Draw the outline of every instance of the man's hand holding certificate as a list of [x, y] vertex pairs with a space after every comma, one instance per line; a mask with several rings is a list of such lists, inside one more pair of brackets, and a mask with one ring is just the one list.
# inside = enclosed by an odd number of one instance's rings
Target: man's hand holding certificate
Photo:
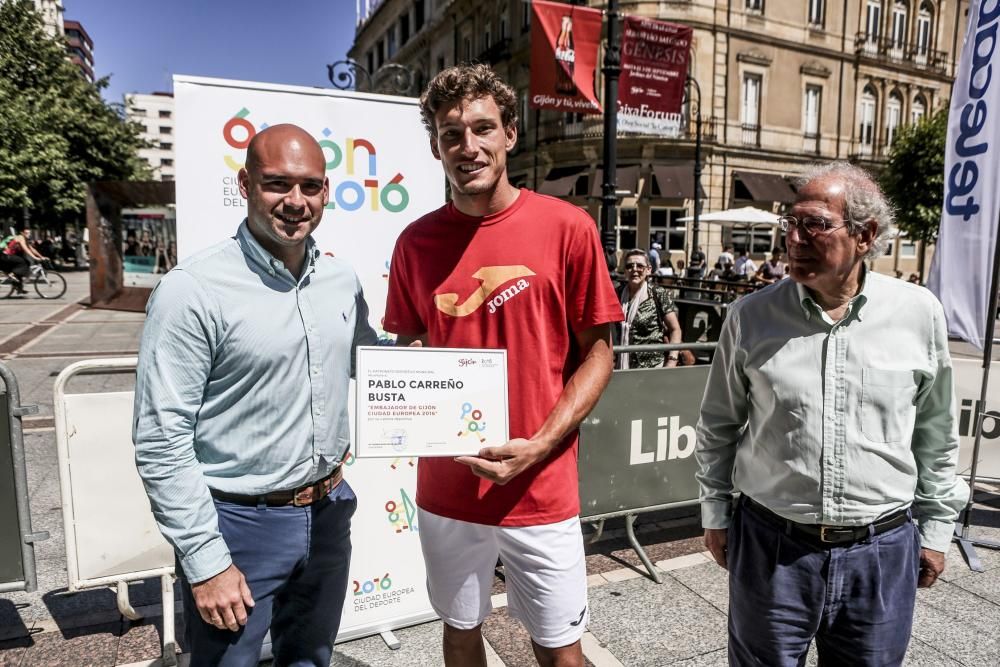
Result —
[[358, 457], [478, 456], [483, 448], [500, 447], [508, 442], [507, 367], [505, 350], [483, 350], [410, 347], [358, 347], [357, 352], [356, 453]]

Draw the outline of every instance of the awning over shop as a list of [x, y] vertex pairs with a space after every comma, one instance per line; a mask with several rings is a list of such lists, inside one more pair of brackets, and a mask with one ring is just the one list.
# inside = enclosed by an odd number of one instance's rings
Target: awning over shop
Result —
[[[695, 195], [694, 180], [694, 167], [693, 163], [664, 165], [653, 164], [652, 169], [660, 197], [666, 198], [693, 199]], [[700, 187], [700, 195], [704, 198], [704, 189]]]
[[550, 170], [538, 188], [538, 193], [558, 197], [565, 197], [571, 194], [578, 179], [588, 168], [584, 166], [575, 166], [571, 167], [556, 167]]
[[[639, 165], [632, 165], [630, 166], [618, 166], [616, 169], [616, 190], [626, 190], [634, 194], [637, 194], [638, 183], [640, 171]], [[598, 197], [602, 195], [603, 173], [603, 168], [598, 168], [595, 173], [594, 181], [591, 184], [590, 192], [591, 196]]]
[[795, 202], [795, 193], [786, 179], [780, 175], [742, 171], [735, 171], [734, 175], [745, 187], [753, 201], [791, 203]]

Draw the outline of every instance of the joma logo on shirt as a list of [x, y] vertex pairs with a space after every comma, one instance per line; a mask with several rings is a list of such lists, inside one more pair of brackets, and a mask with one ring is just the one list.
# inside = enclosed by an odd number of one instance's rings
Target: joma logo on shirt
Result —
[[488, 311], [492, 314], [507, 301], [515, 296], [523, 290], [530, 286], [526, 280], [520, 279], [513, 285], [504, 290], [488, 302]]
[[[453, 317], [464, 317], [476, 311], [489, 299], [488, 310], [492, 314], [507, 301], [531, 285], [523, 278], [536, 274], [524, 265], [513, 265], [511, 266], [502, 266], [482, 267], [471, 276], [480, 281], [481, 286], [462, 303], [458, 304], [459, 295], [455, 293], [438, 294], [434, 298], [435, 306], [442, 312]], [[490, 299], [490, 295], [502, 285], [516, 278], [521, 279]]]

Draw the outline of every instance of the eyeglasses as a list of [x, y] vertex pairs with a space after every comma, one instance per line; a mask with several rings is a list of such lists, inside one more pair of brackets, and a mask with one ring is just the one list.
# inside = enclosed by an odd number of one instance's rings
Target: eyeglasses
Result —
[[[788, 232], [793, 226], [798, 228], [799, 231], [805, 231], [810, 236], [815, 236], [829, 232], [846, 226], [852, 221], [848, 219], [837, 221], [832, 221], [820, 216], [805, 216], [799, 219], [791, 215], [780, 216], [778, 220], [780, 227], [783, 232]], [[839, 222], [843, 224], [835, 225], [834, 222]]]
[[636, 263], [626, 263], [625, 266], [626, 270], [633, 270], [635, 269], [644, 270], [649, 268], [648, 264]]

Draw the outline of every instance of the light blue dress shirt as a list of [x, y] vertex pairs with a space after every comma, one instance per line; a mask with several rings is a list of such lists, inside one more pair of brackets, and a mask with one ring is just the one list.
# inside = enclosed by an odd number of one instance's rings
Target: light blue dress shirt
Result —
[[924, 547], [947, 551], [955, 519], [968, 497], [968, 485], [956, 476], [958, 441], [952, 371], [943, 308], [926, 289], [868, 271], [861, 292], [851, 300], [846, 316], [834, 323], [801, 285], [788, 278], [734, 303], [723, 326], [702, 405], [695, 456], [699, 461], [703, 523], [706, 528], [727, 528], [734, 492], [741, 491], [786, 519], [802, 523], [852, 526], [868, 524], [882, 515], [913, 505]]
[[138, 471], [146, 487], [157, 524], [178, 555], [186, 576], [193, 583], [208, 579], [231, 565], [230, 553], [219, 531], [210, 488], [236, 494], [254, 495], [296, 488], [328, 475], [349, 449], [348, 392], [356, 345], [376, 344], [377, 336], [368, 323], [368, 310], [358, 278], [344, 261], [321, 255], [310, 236], [301, 277], [296, 277], [252, 238], [245, 220], [235, 236], [182, 262], [161, 279], [148, 304], [137, 369], [133, 433]]

